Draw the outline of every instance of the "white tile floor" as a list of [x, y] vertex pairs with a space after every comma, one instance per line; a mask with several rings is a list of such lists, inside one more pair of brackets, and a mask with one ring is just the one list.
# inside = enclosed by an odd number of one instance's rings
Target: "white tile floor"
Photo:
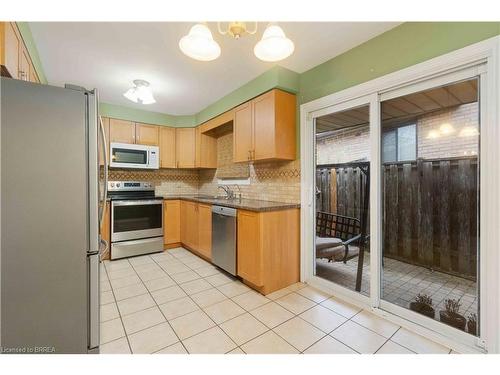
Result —
[[177, 248], [162, 253], [115, 261], [105, 261], [102, 266], [101, 295], [101, 353], [241, 353], [413, 353], [450, 353], [449, 349], [408, 331], [374, 315], [303, 284], [299, 283], [264, 297], [183, 248]]

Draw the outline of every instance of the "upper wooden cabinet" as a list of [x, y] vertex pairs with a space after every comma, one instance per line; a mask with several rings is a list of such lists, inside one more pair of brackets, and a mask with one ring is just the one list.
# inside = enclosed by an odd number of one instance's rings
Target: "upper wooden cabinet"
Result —
[[196, 128], [176, 128], [176, 164], [177, 168], [196, 168]]
[[234, 109], [234, 131], [233, 158], [234, 162], [269, 160], [294, 160], [296, 156], [296, 99], [295, 95], [280, 90], [274, 89]]
[[135, 144], [135, 123], [130, 121], [117, 119], [110, 119], [109, 126], [110, 132], [109, 136], [110, 142], [124, 143]]
[[136, 123], [136, 130], [135, 128], [136, 136], [136, 142], [137, 144], [157, 146], [159, 145], [159, 127], [154, 125], [150, 125], [138, 123]]
[[204, 134], [202, 132], [201, 127], [197, 127], [195, 136], [196, 138], [195, 165], [198, 168], [217, 168], [217, 138], [213, 136]]
[[0, 22], [0, 58], [1, 74], [16, 79], [20, 79], [33, 82], [40, 82], [39, 78], [33, 64], [30, 56], [15, 22]]
[[160, 133], [160, 168], [176, 168], [176, 129], [170, 127], [162, 126], [159, 131]]
[[[105, 117], [101, 117], [102, 122], [103, 124], [106, 141], [106, 151], [109, 156], [109, 127], [110, 119]], [[99, 133], [98, 140], [98, 149], [99, 161], [99, 165], [103, 166], [104, 165], [103, 146], [101, 142], [102, 142], [101, 136]], [[108, 162], [109, 164], [109, 159]]]

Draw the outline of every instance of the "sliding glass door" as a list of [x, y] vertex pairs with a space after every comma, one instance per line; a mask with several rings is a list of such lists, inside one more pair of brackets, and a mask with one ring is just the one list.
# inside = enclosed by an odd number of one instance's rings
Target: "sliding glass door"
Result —
[[354, 105], [345, 109], [332, 111], [316, 118], [315, 127], [315, 228], [314, 269], [315, 275], [350, 291], [354, 291], [366, 296], [370, 296], [369, 221], [370, 189], [370, 104]]
[[479, 218], [480, 181], [479, 177], [480, 127], [479, 79], [474, 77], [381, 101], [380, 106], [381, 182], [382, 246], [381, 299], [472, 335], [478, 335], [479, 329]]

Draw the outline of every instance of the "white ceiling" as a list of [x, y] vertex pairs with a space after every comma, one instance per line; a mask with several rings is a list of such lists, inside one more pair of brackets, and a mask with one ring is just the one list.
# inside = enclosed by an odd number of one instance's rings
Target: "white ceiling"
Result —
[[[30, 26], [48, 82], [53, 85], [76, 84], [89, 88], [98, 87], [101, 101], [131, 107], [177, 115], [190, 115], [198, 112], [222, 97], [263, 73], [276, 64], [261, 62], [253, 55], [253, 47], [261, 37], [266, 24], [260, 22], [257, 34], [247, 35], [239, 40], [218, 34], [216, 23], [209, 23], [215, 40], [221, 45], [222, 53], [218, 60], [210, 62], [201, 62], [193, 60], [182, 54], [178, 47], [178, 40], [188, 32], [193, 23], [123, 23], [89, 23], [31, 22]], [[279, 24], [296, 45], [294, 54], [278, 64], [300, 73], [344, 52], [398, 25], [398, 23], [375, 23], [371, 22], [341, 23], [296, 22]], [[151, 105], [133, 104], [121, 95], [131, 86], [134, 79], [143, 79], [150, 82], [157, 102]]]

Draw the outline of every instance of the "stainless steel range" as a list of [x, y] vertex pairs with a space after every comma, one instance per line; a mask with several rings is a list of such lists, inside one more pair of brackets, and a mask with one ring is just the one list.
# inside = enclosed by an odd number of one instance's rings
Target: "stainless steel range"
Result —
[[153, 184], [149, 182], [123, 181], [108, 181], [108, 196], [111, 200], [111, 260], [132, 256], [163, 251], [163, 199], [155, 197]]

